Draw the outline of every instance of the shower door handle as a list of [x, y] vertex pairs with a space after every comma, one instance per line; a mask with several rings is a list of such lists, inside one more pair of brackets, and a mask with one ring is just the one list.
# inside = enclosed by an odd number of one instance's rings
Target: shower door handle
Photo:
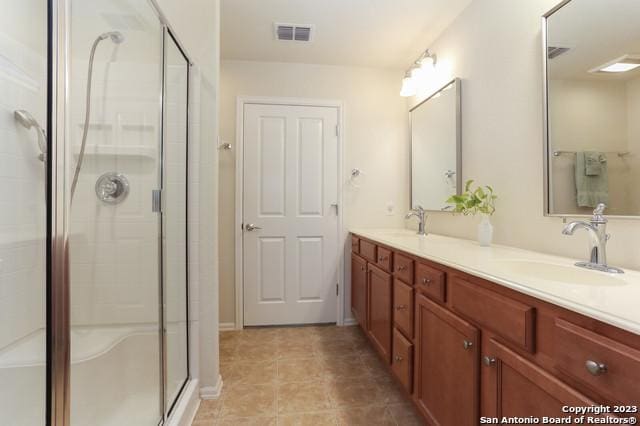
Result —
[[161, 190], [157, 189], [156, 190], [152, 190], [152, 212], [157, 213], [162, 213], [162, 209]]

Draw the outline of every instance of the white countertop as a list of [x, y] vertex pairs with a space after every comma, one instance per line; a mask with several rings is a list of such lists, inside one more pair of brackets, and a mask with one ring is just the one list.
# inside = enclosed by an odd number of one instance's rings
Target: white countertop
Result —
[[481, 247], [474, 241], [436, 235], [418, 236], [414, 231], [403, 229], [352, 229], [350, 232], [405, 252], [467, 273], [496, 283], [520, 292], [640, 335], [640, 272], [626, 269], [624, 274], [611, 274], [575, 267], [574, 262], [585, 259], [573, 259], [556, 256], [499, 245], [488, 247]]

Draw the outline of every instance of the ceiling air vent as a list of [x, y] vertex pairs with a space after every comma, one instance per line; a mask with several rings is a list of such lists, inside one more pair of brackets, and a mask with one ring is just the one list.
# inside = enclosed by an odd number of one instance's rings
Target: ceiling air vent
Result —
[[567, 47], [549, 46], [547, 49], [548, 59], [553, 59], [565, 53], [571, 49]]
[[276, 40], [293, 41], [308, 42], [312, 40], [313, 26], [311, 25], [292, 24], [274, 23], [275, 31]]

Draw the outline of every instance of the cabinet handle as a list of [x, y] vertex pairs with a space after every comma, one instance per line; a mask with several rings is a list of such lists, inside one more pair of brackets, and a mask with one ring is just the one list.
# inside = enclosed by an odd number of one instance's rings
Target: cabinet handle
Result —
[[470, 349], [473, 345], [473, 342], [466, 340], [463, 341], [463, 346], [465, 350], [466, 350]]
[[361, 266], [361, 270], [364, 271], [365, 271], [366, 268], [363, 266]]
[[385, 256], [383, 257], [384, 256], [380, 256], [378, 259], [378, 261], [383, 262], [381, 261], [385, 261], [389, 258]]
[[396, 355], [394, 358], [395, 361], [398, 362], [402, 361], [404, 359], [400, 356]]
[[427, 284], [427, 285], [431, 283], [431, 279], [425, 278], [422, 279], [423, 284]]
[[484, 365], [489, 366], [489, 367], [495, 365], [496, 361], [496, 358], [489, 356], [484, 356], [482, 360]]
[[404, 270], [407, 268], [405, 267], [407, 266], [401, 265], [397, 267], [397, 271], [399, 272]]
[[408, 306], [406, 305], [399, 305], [396, 307], [396, 311], [397, 309], [398, 311], [407, 309]]
[[587, 371], [591, 374], [595, 376], [598, 376], [603, 374], [607, 372], [607, 368], [606, 364], [595, 362], [597, 361], [587, 360], [585, 364]]

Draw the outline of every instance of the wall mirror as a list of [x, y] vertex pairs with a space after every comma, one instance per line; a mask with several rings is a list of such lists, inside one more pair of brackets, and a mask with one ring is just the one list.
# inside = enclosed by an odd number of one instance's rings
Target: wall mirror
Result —
[[411, 129], [411, 208], [421, 205], [425, 210], [438, 211], [448, 210], [446, 200], [453, 194], [459, 194], [462, 189], [461, 166], [461, 113], [460, 109], [461, 91], [459, 79], [454, 79], [410, 111]]
[[634, 217], [640, 214], [640, 89], [640, 2], [632, 0], [570, 0], [562, 3], [543, 17], [543, 31], [545, 74], [545, 214], [555, 216], [589, 215], [599, 202], [607, 204], [607, 215]]

